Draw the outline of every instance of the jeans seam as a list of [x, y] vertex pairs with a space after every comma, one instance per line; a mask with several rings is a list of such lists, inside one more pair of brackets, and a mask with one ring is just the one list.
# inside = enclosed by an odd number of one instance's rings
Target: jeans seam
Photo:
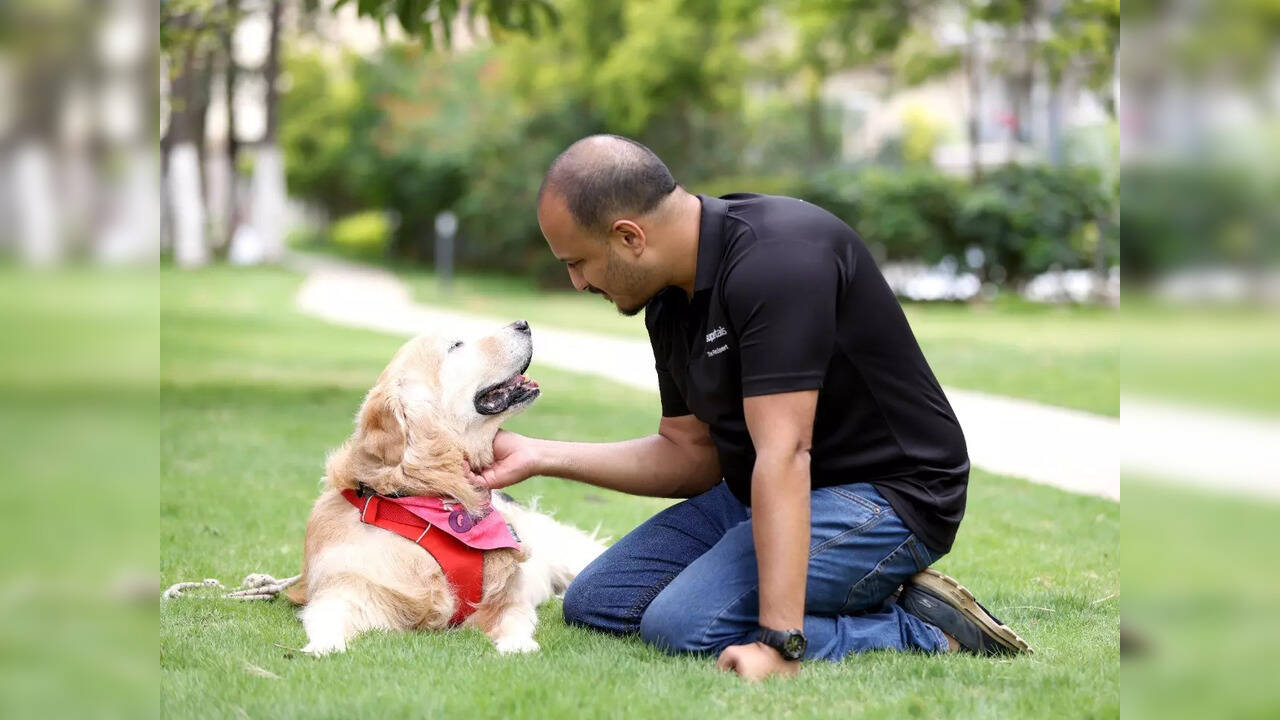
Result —
[[877, 504], [865, 498], [838, 486], [826, 488], [838, 495], [861, 505], [870, 511], [877, 514], [883, 512], [884, 508]]
[[884, 512], [874, 515], [862, 524], [849, 529], [823, 542], [811, 549], [808, 557], [812, 559], [827, 549], [832, 545], [852, 534], [858, 534], [874, 528], [883, 521], [888, 516]]
[[660, 593], [675, 579], [676, 575], [669, 575], [661, 582], [653, 586], [640, 596], [640, 600], [635, 603], [628, 611], [628, 620], [634, 619], [637, 629], [643, 618], [644, 613]]
[[908, 537], [908, 541], [910, 542], [909, 548], [915, 560], [918, 570], [922, 571], [928, 567], [930, 563], [924, 561], [919, 551], [917, 538], [913, 534]]
[[699, 639], [699, 646], [704, 648], [708, 646], [707, 636], [711, 629], [717, 625], [727, 610], [734, 605], [753, 592], [758, 592], [759, 585], [757, 583], [726, 604], [718, 611], [713, 616], [704, 629]]
[[908, 536], [903, 542], [879, 561], [876, 566], [851, 586], [841, 607], [842, 610], [847, 607], [856, 590], [868, 579], [879, 574], [886, 563], [897, 555], [910, 542], [911, 536]]

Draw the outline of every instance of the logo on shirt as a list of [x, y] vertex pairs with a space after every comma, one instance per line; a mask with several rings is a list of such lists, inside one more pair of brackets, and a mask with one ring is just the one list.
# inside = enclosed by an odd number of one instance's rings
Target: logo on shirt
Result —
[[713, 357], [727, 351], [728, 345], [726, 344], [707, 351], [706, 356], [709, 357]]
[[727, 332], [724, 326], [720, 326], [705, 335], [705, 342], [709, 343], [718, 338], [725, 336]]

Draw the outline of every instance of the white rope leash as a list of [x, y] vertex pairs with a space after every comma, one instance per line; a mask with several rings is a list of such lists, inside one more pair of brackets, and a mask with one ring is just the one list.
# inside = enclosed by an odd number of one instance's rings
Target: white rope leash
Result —
[[[234, 591], [223, 593], [222, 598], [246, 601], [271, 600], [275, 598], [284, 590], [300, 580], [301, 575], [278, 579], [266, 573], [254, 573], [245, 577], [240, 586]], [[216, 588], [222, 590], [226, 589], [218, 580], [210, 578], [199, 582], [181, 582], [173, 584], [162, 593], [161, 598], [165, 600], [181, 597], [193, 597], [184, 593], [188, 590], [199, 588]]]

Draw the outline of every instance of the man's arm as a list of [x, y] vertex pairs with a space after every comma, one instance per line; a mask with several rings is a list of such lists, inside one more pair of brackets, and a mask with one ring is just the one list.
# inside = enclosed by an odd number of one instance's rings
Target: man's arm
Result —
[[720, 480], [719, 461], [707, 426], [692, 415], [676, 417], [662, 417], [657, 434], [637, 439], [611, 443], [564, 442], [531, 438], [504, 431], [494, 441], [495, 463], [472, 477], [473, 482], [492, 489], [506, 487], [535, 475], [547, 475], [569, 479], [631, 494], [662, 497], [688, 497], [708, 490]]
[[[810, 465], [809, 456], [818, 392], [814, 390], [791, 392], [748, 397], [744, 399], [745, 419], [757, 454], [752, 477], [752, 530], [757, 559], [759, 590], [759, 625], [777, 630], [803, 629], [805, 596], [810, 536]], [[725, 648], [717, 662], [719, 669], [733, 671], [753, 682], [777, 674], [789, 675], [798, 672], [799, 662], [786, 660], [772, 647], [757, 642]]]
[[759, 621], [762, 626], [780, 630], [803, 627], [805, 594], [810, 536], [810, 449], [818, 392], [812, 390], [751, 397], [744, 399], [745, 418], [757, 455], [752, 477], [752, 524], [759, 576]]

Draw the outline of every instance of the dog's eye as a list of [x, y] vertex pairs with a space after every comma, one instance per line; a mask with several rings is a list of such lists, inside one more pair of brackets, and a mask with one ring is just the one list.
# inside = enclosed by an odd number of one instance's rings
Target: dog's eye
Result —
[[459, 348], [463, 345], [463, 341], [455, 341], [448, 349], [449, 353]]

